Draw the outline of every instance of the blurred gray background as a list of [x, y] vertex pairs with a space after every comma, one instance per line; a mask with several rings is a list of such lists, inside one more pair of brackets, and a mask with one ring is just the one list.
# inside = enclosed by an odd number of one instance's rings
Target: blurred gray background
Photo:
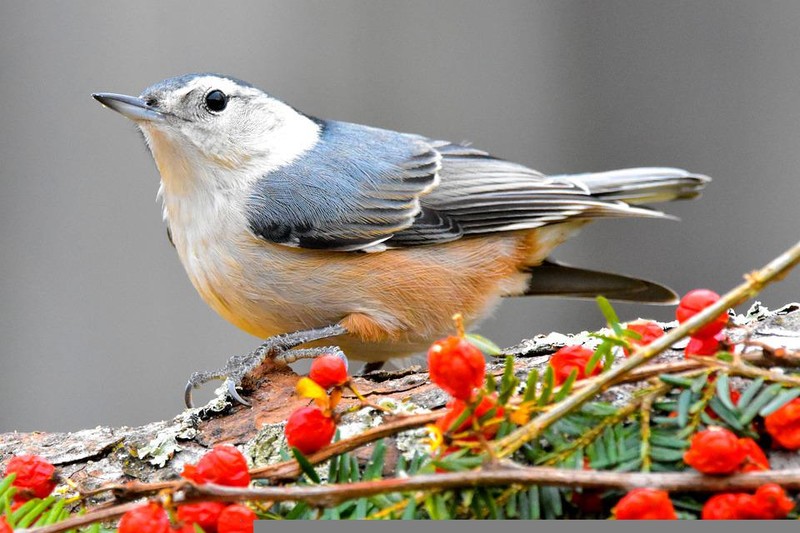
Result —
[[[182, 388], [191, 370], [219, 367], [230, 355], [252, 349], [259, 342], [216, 316], [196, 295], [167, 239], [156, 200], [158, 173], [134, 126], [90, 99], [93, 90], [136, 94], [154, 81], [192, 71], [216, 71], [246, 79], [308, 113], [459, 141], [470, 140], [477, 146], [551, 174], [647, 165], [680, 166], [715, 177], [701, 200], [667, 205], [683, 222], [638, 220], [598, 222], [557, 251], [557, 258], [580, 265], [619, 271], [659, 280], [681, 292], [700, 286], [723, 291], [797, 240], [800, 170], [800, 3], [720, 1], [405, 1], [138, 2], [1, 2], [0, 12], [0, 431], [74, 430], [101, 424], [134, 425], [174, 416], [182, 408]], [[481, 330], [503, 347], [554, 328], [566, 332], [602, 326], [602, 318], [592, 301], [521, 299], [507, 302]], [[763, 293], [765, 303], [774, 307], [799, 298], [800, 274]], [[621, 317], [671, 319], [673, 308], [618, 305]]]

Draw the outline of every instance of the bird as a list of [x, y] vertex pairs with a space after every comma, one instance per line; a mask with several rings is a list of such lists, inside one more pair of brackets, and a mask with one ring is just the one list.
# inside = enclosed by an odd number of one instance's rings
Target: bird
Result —
[[550, 258], [552, 251], [586, 224], [600, 218], [671, 218], [646, 204], [697, 197], [711, 178], [677, 168], [647, 167], [567, 175], [545, 175], [522, 164], [496, 157], [471, 145], [308, 115], [241, 79], [213, 73], [195, 73], [170, 78], [148, 87], [137, 97], [111, 93], [93, 93], [95, 100], [133, 121], [143, 135], [161, 176], [159, 194], [169, 237], [194, 288], [211, 308], [233, 325], [265, 341], [251, 353], [232, 357], [222, 369], [192, 373], [185, 392], [186, 406], [191, 406], [191, 390], [213, 379], [223, 379], [233, 400], [249, 405], [237, 390], [245, 376], [267, 357], [286, 363], [331, 352], [366, 362], [368, 370], [378, 368], [386, 361], [424, 352], [432, 341], [452, 332], [452, 315], [460, 313], [467, 328], [473, 328], [496, 308], [504, 297], [535, 295], [590, 297], [602, 295], [615, 300], [662, 304], [677, 301], [673, 290], [651, 281], [564, 265]]

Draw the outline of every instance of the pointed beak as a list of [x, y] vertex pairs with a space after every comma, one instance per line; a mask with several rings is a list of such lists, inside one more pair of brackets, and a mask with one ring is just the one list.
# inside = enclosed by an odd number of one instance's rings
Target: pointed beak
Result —
[[149, 122], [160, 122], [165, 120], [165, 114], [149, 107], [141, 98], [118, 94], [110, 93], [93, 93], [92, 96], [103, 105], [111, 109], [136, 122], [144, 121]]

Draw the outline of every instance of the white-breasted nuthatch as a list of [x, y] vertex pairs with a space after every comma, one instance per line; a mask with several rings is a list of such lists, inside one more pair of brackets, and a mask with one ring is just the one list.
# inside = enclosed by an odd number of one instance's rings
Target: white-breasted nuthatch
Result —
[[[195, 373], [187, 386], [187, 403], [192, 388], [213, 378], [227, 378], [231, 395], [244, 403], [234, 386], [267, 355], [289, 361], [321, 353], [320, 342], [331, 337], [350, 358], [376, 363], [424, 351], [431, 341], [452, 331], [452, 316], [459, 311], [469, 327], [488, 315], [504, 297], [538, 294], [589, 297], [601, 294], [614, 299], [655, 303], [674, 302], [674, 292], [655, 283], [624, 276], [568, 267], [547, 259], [552, 250], [587, 222], [604, 217], [666, 217], [640, 204], [696, 197], [709, 178], [673, 168], [639, 168], [576, 175], [548, 176], [466, 145], [306, 115], [246, 82], [214, 74], [190, 74], [158, 82], [136, 97], [105, 93], [93, 94], [98, 101], [134, 121], [143, 133], [161, 175], [160, 195], [171, 239], [193, 285], [208, 304], [231, 323], [268, 342], [251, 354], [234, 358], [220, 371]], [[317, 348], [292, 349], [303, 343]]]

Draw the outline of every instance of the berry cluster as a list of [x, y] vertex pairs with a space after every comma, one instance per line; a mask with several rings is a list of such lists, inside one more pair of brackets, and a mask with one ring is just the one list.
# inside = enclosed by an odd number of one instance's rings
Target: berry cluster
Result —
[[713, 475], [727, 475], [739, 472], [748, 472], [770, 469], [770, 464], [764, 452], [752, 438], [739, 438], [732, 432], [726, 429], [717, 427], [711, 427], [697, 433], [692, 437], [689, 449], [685, 452], [683, 459], [685, 463], [701, 473]]
[[[739, 472], [749, 472], [770, 469], [770, 464], [764, 452], [752, 438], [739, 438], [728, 429], [712, 427], [694, 434], [690, 447], [684, 455], [684, 462], [702, 473], [712, 475], [727, 475]], [[701, 515], [703, 519], [776, 519], [785, 518], [794, 507], [794, 503], [779, 485], [765, 484], [757, 489], [754, 495], [742, 493], [723, 493], [713, 496], [705, 503]]]
[[[555, 385], [559, 385], [567, 381], [572, 372], [576, 372], [576, 381], [600, 374], [602, 370], [601, 365], [595, 364], [590, 368], [589, 363], [596, 353], [585, 347], [577, 345], [563, 347], [553, 354], [549, 361], [549, 365], [553, 368]], [[623, 333], [624, 337], [623, 353], [628, 358], [636, 348], [644, 346], [664, 335], [663, 329], [656, 322], [644, 320], [628, 323]]]
[[[682, 457], [685, 464], [704, 474], [711, 475], [729, 475], [770, 469], [768, 457], [753, 438], [741, 438], [728, 429], [712, 426], [693, 435], [689, 448]], [[721, 493], [708, 498], [701, 512], [701, 519], [784, 519], [795, 506], [794, 502], [778, 484], [765, 484], [757, 489], [755, 494], [739, 493]], [[635, 489], [622, 498], [613, 510], [617, 519], [673, 519], [678, 518], [666, 492], [652, 489]], [[775, 443], [788, 449], [800, 449], [800, 399], [795, 399], [764, 418], [764, 427]], [[712, 356], [730, 345], [722, 331], [728, 323], [727, 313], [722, 313], [709, 323], [693, 332], [685, 350], [685, 356]], [[721, 298], [715, 292], [705, 289], [689, 291], [681, 300], [676, 312], [677, 320], [682, 324]], [[641, 325], [635, 331], [650, 342], [659, 335]], [[741, 395], [738, 391], [730, 389], [731, 402], [736, 405]], [[706, 410], [711, 418], [718, 418], [715, 414]], [[634, 324], [627, 327], [634, 330]]]
[[783, 488], [776, 484], [765, 484], [758, 488], [754, 494], [740, 493], [720, 493], [709, 498], [703, 507], [701, 517], [705, 520], [733, 520], [748, 519], [765, 520], [786, 518], [788, 514], [795, 506], [794, 501], [788, 497]]
[[341, 398], [343, 386], [351, 386], [345, 360], [335, 355], [324, 355], [313, 360], [308, 377], [300, 378], [296, 390], [303, 396], [314, 400], [315, 405], [303, 407], [296, 410], [289, 416], [284, 431], [288, 445], [307, 455], [316, 452], [329, 444], [333, 439], [336, 429], [336, 416], [334, 410]]
[[482, 352], [465, 337], [459, 316], [455, 316], [458, 335], [443, 338], [433, 343], [428, 351], [429, 379], [452, 397], [446, 406], [445, 414], [437, 420], [435, 424], [429, 428], [433, 436], [433, 447], [439, 451], [439, 458], [443, 457], [461, 448], [469, 449], [480, 447], [482, 442], [494, 438], [505, 415], [504, 407], [498, 402], [498, 395], [487, 391], [483, 388], [486, 371], [486, 362]]
[[[206, 533], [252, 533], [256, 516], [254, 512], [244, 505], [213, 501], [178, 505], [175, 514], [175, 525], [171, 524], [169, 514], [160, 504], [152, 502], [137, 507], [125, 513], [119, 521], [119, 533], [166, 533], [171, 532], [192, 533], [196, 531], [195, 525], [201, 528]], [[228, 445], [217, 445], [200, 459], [197, 464], [185, 464], [181, 476], [197, 484], [210, 483], [234, 487], [247, 487], [251, 481], [245, 457], [235, 447]]]
[[166, 511], [158, 503], [148, 503], [135, 508], [127, 512], [121, 517], [118, 529], [119, 533], [197, 533], [195, 525], [201, 528], [206, 533], [253, 533], [256, 514], [246, 506], [239, 504], [228, 504], [220, 502], [202, 502], [195, 504], [187, 504], [179, 506], [176, 514], [179, 525], [173, 526]]
[[[785, 518], [795, 505], [794, 501], [788, 497], [783, 488], [776, 484], [765, 484], [757, 489], [755, 494], [739, 493], [720, 493], [709, 498], [702, 508], [701, 516], [702, 520], [737, 520], [748, 519], [765, 520]], [[620, 520], [677, 520], [676, 512], [667, 492], [660, 490], [641, 488], [632, 490], [619, 501], [613, 511], [615, 517]]]
[[[196, 533], [198, 526], [206, 533], [252, 533], [256, 514], [244, 505], [213, 501], [178, 505], [171, 514], [159, 503], [149, 502], [126, 512], [120, 519], [119, 533], [167, 533], [171, 532]], [[234, 487], [248, 487], [251, 480], [246, 459], [234, 446], [217, 445], [195, 464], [185, 464], [181, 476], [197, 484], [210, 483]], [[34, 455], [19, 455], [10, 459], [6, 465], [5, 476], [15, 476], [11, 484], [15, 490], [10, 510], [13, 512], [30, 500], [47, 498], [55, 488], [57, 481], [55, 467], [44, 458]], [[0, 517], [0, 533], [9, 533], [13, 531], [5, 515]]]

